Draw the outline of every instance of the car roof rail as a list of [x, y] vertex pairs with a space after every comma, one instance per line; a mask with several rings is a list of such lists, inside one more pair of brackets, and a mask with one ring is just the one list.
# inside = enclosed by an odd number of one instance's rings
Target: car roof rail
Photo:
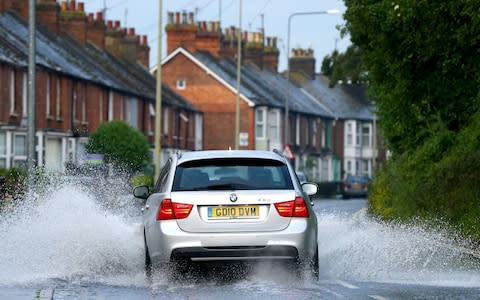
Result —
[[287, 158], [286, 157], [281, 151], [277, 149], [273, 149], [272, 151], [283, 158]]

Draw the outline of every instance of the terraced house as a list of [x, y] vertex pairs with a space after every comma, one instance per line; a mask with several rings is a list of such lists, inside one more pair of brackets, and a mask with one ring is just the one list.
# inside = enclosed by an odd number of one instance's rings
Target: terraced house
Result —
[[[36, 35], [37, 51], [36, 100], [36, 163], [51, 171], [63, 171], [66, 163], [81, 163], [89, 133], [93, 131], [103, 122], [111, 120], [122, 120], [145, 133], [152, 144], [155, 113], [155, 79], [149, 72], [149, 48], [146, 37], [137, 36], [133, 28], [121, 28], [119, 21], [104, 21], [102, 12], [86, 15], [83, 2], [68, 1], [58, 3], [54, 0], [37, 1], [37, 17], [38, 23]], [[26, 22], [28, 13], [28, 0], [0, 0], [0, 167], [24, 166], [26, 161], [27, 87], [28, 27]], [[163, 86], [163, 148], [166, 153], [174, 149], [193, 150], [202, 148], [202, 115], [198, 109], [167, 86]]]
[[[278, 73], [278, 60], [279, 52], [275, 37], [264, 38], [260, 32], [244, 32], [242, 42], [242, 58], [240, 90], [241, 97], [240, 110], [241, 117], [240, 140], [240, 149], [275, 150], [283, 151], [285, 144], [289, 144], [293, 152], [294, 158], [293, 162], [298, 170], [307, 167], [313, 180], [333, 180], [341, 175], [339, 165], [335, 159], [331, 148], [333, 136], [331, 133], [334, 115], [313, 97], [303, 92], [299, 87]], [[168, 56], [162, 61], [162, 70], [164, 83], [200, 109], [204, 115], [204, 149], [227, 149], [235, 145], [235, 119], [237, 86], [235, 57], [237, 49], [236, 34], [239, 30], [233, 27], [227, 28], [222, 32], [218, 22], [195, 22], [193, 13], [177, 13], [169, 13], [169, 21], [166, 28]], [[286, 97], [290, 97], [289, 106], [290, 116], [288, 122], [290, 137], [286, 142], [284, 138]]]

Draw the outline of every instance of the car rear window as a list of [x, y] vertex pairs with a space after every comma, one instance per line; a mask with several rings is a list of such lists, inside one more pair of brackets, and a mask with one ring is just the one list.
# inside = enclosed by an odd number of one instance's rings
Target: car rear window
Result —
[[279, 161], [274, 160], [254, 159], [229, 159], [213, 159], [193, 161], [187, 162], [180, 165], [176, 169], [172, 191], [216, 190], [245, 190], [276, 189], [293, 189], [293, 185], [287, 165]]

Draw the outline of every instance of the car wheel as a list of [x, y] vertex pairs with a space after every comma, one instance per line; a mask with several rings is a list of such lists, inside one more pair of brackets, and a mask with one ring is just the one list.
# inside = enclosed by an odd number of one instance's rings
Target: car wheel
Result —
[[150, 279], [151, 278], [153, 269], [152, 264], [147, 245], [145, 236], [144, 236], [145, 254], [145, 273], [147, 277], [148, 278]]
[[313, 258], [310, 263], [310, 270], [312, 277], [315, 281], [318, 281], [319, 277], [319, 267], [318, 248], [318, 244], [317, 246], [317, 250], [316, 250]]
[[350, 196], [346, 195], [345, 193], [343, 196], [344, 201], [345, 200], [350, 199]]

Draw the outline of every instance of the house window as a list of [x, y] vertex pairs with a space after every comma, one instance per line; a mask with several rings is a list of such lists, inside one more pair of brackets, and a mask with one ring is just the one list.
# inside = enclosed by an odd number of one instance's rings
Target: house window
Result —
[[14, 148], [14, 155], [17, 156], [26, 156], [26, 135], [21, 134], [23, 135], [17, 134], [19, 135], [15, 135]]
[[356, 134], [355, 135], [356, 146], [360, 146], [361, 144], [361, 128], [359, 123], [356, 123], [355, 130]]
[[113, 120], [114, 112], [113, 102], [114, 102], [113, 96], [113, 92], [110, 91], [109, 93], [108, 104], [108, 121], [112, 121]]
[[61, 120], [62, 116], [61, 103], [61, 82], [59, 78], [57, 78], [56, 81], [56, 95], [55, 100], [56, 98], [55, 108], [56, 118], [57, 120]]
[[369, 161], [367, 160], [363, 160], [362, 163], [362, 174], [368, 175], [369, 173], [370, 175], [369, 168]]
[[317, 120], [312, 120], [312, 145], [315, 146], [316, 146], [317, 140]]
[[128, 108], [127, 112], [128, 116], [128, 123], [133, 127], [138, 129], [138, 103], [136, 99], [134, 98], [129, 98], [128, 101]]
[[46, 112], [47, 118], [51, 118], [52, 114], [51, 107], [52, 106], [51, 99], [51, 76], [50, 74], [46, 74], [45, 81], [45, 90], [46, 108]]
[[169, 108], [165, 108], [163, 111], [163, 133], [166, 135], [168, 135], [169, 131], [169, 113], [170, 109]]
[[149, 112], [149, 117], [147, 122], [148, 132], [149, 135], [153, 135], [153, 128], [152, 124], [154, 123], [155, 119], [155, 109], [152, 103], [148, 104]]
[[353, 124], [350, 122], [348, 122], [347, 125], [347, 145], [352, 146], [353, 144]]
[[351, 174], [352, 172], [352, 161], [348, 160], [347, 163], [347, 173]]
[[176, 85], [177, 89], [182, 90], [186, 89], [186, 83], [185, 79], [180, 79], [176, 81]]
[[330, 121], [326, 121], [325, 124], [325, 131], [324, 129], [325, 135], [325, 141], [324, 146], [329, 149], [332, 149], [332, 125]]
[[87, 117], [87, 101], [86, 96], [87, 92], [87, 88], [86, 84], [83, 84], [82, 86], [81, 101], [80, 106], [81, 104], [81, 118], [82, 124], [88, 124]]
[[296, 116], [296, 135], [295, 140], [297, 145], [300, 145], [300, 118], [298, 114]]
[[7, 155], [7, 145], [6, 132], [0, 132], [0, 168], [6, 168], [7, 166], [7, 161], [6, 163]]
[[268, 114], [268, 121], [267, 119], [268, 127], [268, 138], [272, 140], [278, 140], [279, 138], [279, 115], [278, 111], [269, 111]]
[[371, 146], [370, 137], [370, 124], [363, 124], [362, 127], [362, 146]]
[[16, 110], [15, 87], [15, 70], [11, 70], [10, 73], [10, 92], [9, 96], [10, 100], [10, 115], [15, 116], [16, 114]]
[[258, 109], [256, 112], [256, 128], [255, 132], [257, 140], [258, 139], [264, 139], [265, 137], [265, 116], [266, 112], [265, 109]]

